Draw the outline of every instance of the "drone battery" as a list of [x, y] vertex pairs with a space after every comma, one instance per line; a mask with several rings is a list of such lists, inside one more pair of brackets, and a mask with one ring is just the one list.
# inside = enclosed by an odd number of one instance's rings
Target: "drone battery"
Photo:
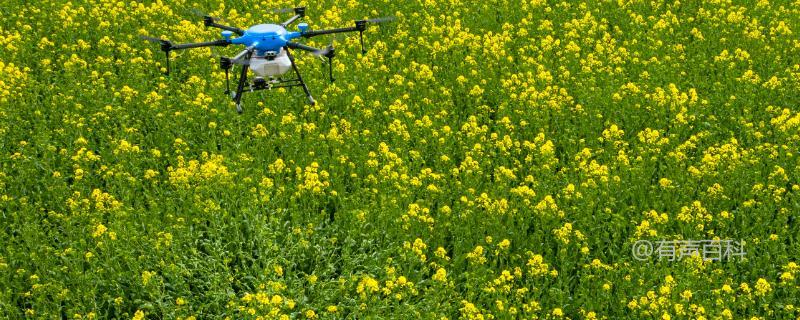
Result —
[[285, 50], [281, 50], [277, 55], [270, 59], [263, 56], [255, 56], [250, 59], [250, 67], [254, 73], [263, 77], [267, 77], [281, 75], [290, 70], [292, 66], [291, 62]]

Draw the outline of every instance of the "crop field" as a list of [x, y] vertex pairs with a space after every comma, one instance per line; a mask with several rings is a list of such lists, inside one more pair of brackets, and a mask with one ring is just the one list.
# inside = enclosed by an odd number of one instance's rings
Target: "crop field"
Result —
[[[800, 319], [800, 1], [686, 1], [428, 0], [212, 1], [2, 0], [0, 12], [0, 319]], [[353, 26], [353, 20], [390, 16], [395, 20], [371, 27], [363, 34], [367, 52], [362, 54], [358, 33], [314, 37], [300, 42], [321, 48], [335, 40], [334, 83], [329, 82], [327, 61], [298, 50], [294, 58], [318, 104], [311, 106], [300, 88], [252, 92], [244, 96], [242, 115], [225, 92], [225, 75], [215, 55], [233, 56], [242, 46], [173, 51], [169, 76], [159, 44], [141, 40], [143, 35], [183, 43], [220, 39], [220, 30], [204, 27], [200, 11], [239, 27], [281, 22], [293, 14], [273, 10], [306, 5], [310, 30]]]

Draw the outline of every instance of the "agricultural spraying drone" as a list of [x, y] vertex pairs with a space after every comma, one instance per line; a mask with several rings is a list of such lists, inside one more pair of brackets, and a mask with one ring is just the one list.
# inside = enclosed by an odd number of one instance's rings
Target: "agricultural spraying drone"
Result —
[[[175, 50], [179, 50], [206, 47], [224, 47], [230, 45], [242, 45], [246, 48], [233, 57], [219, 57], [219, 65], [226, 73], [226, 94], [230, 94], [237, 107], [237, 112], [242, 113], [241, 100], [244, 92], [281, 88], [302, 87], [310, 103], [316, 104], [296, 65], [290, 48], [309, 52], [316, 56], [328, 58], [330, 81], [334, 82], [332, 62], [336, 52], [332, 42], [327, 48], [319, 49], [292, 41], [301, 38], [309, 38], [322, 35], [352, 32], [359, 32], [362, 53], [366, 53], [364, 46], [363, 33], [369, 24], [376, 24], [392, 20], [392, 18], [383, 18], [355, 21], [353, 27], [321, 30], [310, 30], [307, 23], [298, 23], [297, 32], [287, 31], [286, 27], [305, 16], [306, 7], [298, 7], [290, 9], [277, 10], [274, 12], [294, 12], [294, 16], [280, 24], [257, 24], [245, 30], [217, 23], [217, 19], [209, 16], [203, 16], [204, 26], [222, 29], [222, 39], [208, 42], [175, 44], [167, 40], [142, 36], [146, 40], [159, 43], [161, 50], [165, 52], [167, 61], [166, 70], [168, 75], [170, 71], [170, 53]], [[241, 65], [237, 87], [233, 93], [230, 89], [229, 72], [234, 65]], [[290, 69], [294, 71], [296, 77], [288, 78], [283, 77]], [[252, 82], [248, 82], [248, 70], [252, 70], [255, 76]]]

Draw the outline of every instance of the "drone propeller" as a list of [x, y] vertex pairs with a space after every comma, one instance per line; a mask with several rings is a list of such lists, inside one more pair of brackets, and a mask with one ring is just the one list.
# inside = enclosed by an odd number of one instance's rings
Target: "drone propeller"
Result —
[[224, 56], [216, 54], [213, 54], [213, 57], [216, 58], [226, 61], [231, 65], [249, 65], [250, 63], [249, 59], [239, 58], [237, 59]]
[[365, 21], [369, 23], [378, 24], [380, 24], [393, 21], [397, 19], [394, 17], [388, 16], [390, 17], [382, 17], [364, 20]]
[[359, 35], [360, 43], [362, 50], [362, 54], [366, 54], [367, 50], [365, 48], [364, 43], [363, 34], [366, 29], [368, 23], [371, 24], [380, 24], [396, 20], [394, 17], [378, 17], [380, 18], [375, 18], [355, 21], [356, 26], [356, 30], [359, 30]]
[[333, 55], [336, 49], [332, 46], [334, 45], [330, 45], [325, 48], [314, 51], [312, 54], [319, 57], [328, 57], [329, 55]]
[[325, 48], [321, 49], [311, 52], [313, 55], [321, 58], [324, 57], [328, 58], [329, 72], [330, 82], [334, 82], [335, 80], [333, 76], [333, 68], [332, 61], [335, 56], [336, 50], [334, 46], [334, 42], [336, 38], [331, 39], [331, 43]]
[[167, 41], [167, 40], [141, 35], [140, 34], [139, 38], [147, 41], [154, 42], [158, 42]]
[[268, 12], [273, 13], [285, 13], [294, 12], [295, 9], [293, 8], [278, 8], [276, 9], [268, 10]]
[[236, 27], [224, 25], [217, 22], [226, 22], [226, 20], [222, 18], [210, 16], [199, 10], [195, 8], [189, 10], [195, 15], [202, 17], [204, 26], [218, 28], [224, 30], [230, 31], [239, 35], [244, 35], [244, 30]]
[[219, 59], [219, 64], [220, 68], [224, 70], [225, 74], [226, 85], [226, 89], [225, 94], [230, 94], [230, 79], [229, 74], [230, 70], [233, 65], [240, 65], [244, 67], [250, 65], [249, 59], [243, 57], [239, 58], [233, 58], [220, 55], [216, 54], [212, 54], [213, 57]]
[[163, 39], [140, 35], [139, 37], [144, 40], [156, 43], [159, 43], [161, 46], [161, 50], [167, 52], [172, 50], [173, 49], [173, 45], [171, 41]]
[[206, 19], [211, 19], [211, 21], [226, 22], [225, 18], [212, 16], [196, 8], [192, 8], [188, 10], [194, 15]]
[[170, 53], [174, 47], [172, 43], [168, 40], [141, 35], [139, 37], [144, 40], [160, 44], [161, 50], [165, 52], [166, 56], [166, 62], [167, 62], [166, 66], [167, 68], [166, 75], [169, 75], [170, 71]]
[[279, 14], [284, 13], [292, 13], [299, 14], [304, 16], [305, 14], [306, 7], [304, 6], [295, 6], [297, 7], [285, 8], [279, 8], [267, 10], [268, 11], [266, 12]]
[[337, 40], [338, 42], [338, 37], [333, 37], [335, 38], [332, 38], [330, 43], [327, 47], [311, 52], [314, 55], [320, 57], [327, 57], [331, 58], [336, 55], [335, 54], [335, 49], [334, 44]]

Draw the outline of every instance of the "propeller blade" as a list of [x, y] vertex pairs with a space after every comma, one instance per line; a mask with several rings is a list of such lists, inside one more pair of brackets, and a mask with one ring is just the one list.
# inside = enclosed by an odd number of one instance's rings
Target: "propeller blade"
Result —
[[141, 35], [139, 37], [144, 40], [160, 44], [160, 49], [163, 51], [168, 52], [172, 50], [173, 50], [173, 43], [168, 40], [157, 38]]
[[211, 16], [204, 12], [196, 8], [192, 8], [188, 10], [194, 15], [200, 17], [206, 18], [206, 17], [211, 19], [216, 22], [226, 22], [225, 18]]
[[332, 45], [329, 45], [328, 47], [314, 51], [314, 52], [311, 53], [316, 56], [326, 56], [335, 50]]
[[171, 42], [163, 39], [140, 35], [139, 37], [144, 40], [160, 44], [161, 50], [165, 52], [166, 56], [166, 75], [169, 75], [171, 70], [170, 61], [170, 53], [172, 50], [172, 46], [173, 46]]
[[267, 12], [274, 13], [285, 13], [294, 12], [295, 9], [293, 8], [277, 8], [279, 9], [275, 9], [267, 10]]
[[141, 35], [138, 37], [144, 40], [152, 42], [159, 43], [167, 41], [167, 40]]
[[231, 64], [240, 65], [249, 65], [250, 63], [249, 59], [244, 59], [242, 58], [238, 59], [234, 59], [220, 55], [216, 54], [211, 55], [215, 58], [219, 59], [220, 58], [228, 58], [231, 63]]
[[335, 49], [334, 45], [335, 41], [338, 41], [338, 36], [331, 39], [331, 43], [326, 47], [325, 48], [314, 51], [312, 54], [319, 57], [325, 57], [332, 58], [335, 54]]
[[365, 21], [369, 23], [378, 24], [380, 24], [393, 21], [397, 19], [394, 17], [388, 16], [390, 17], [382, 17], [364, 20]]

